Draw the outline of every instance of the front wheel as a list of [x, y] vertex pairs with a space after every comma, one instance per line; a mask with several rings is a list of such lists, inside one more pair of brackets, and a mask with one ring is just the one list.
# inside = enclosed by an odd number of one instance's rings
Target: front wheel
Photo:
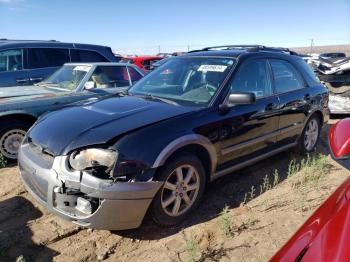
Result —
[[297, 147], [297, 152], [303, 154], [309, 153], [315, 150], [318, 139], [320, 135], [321, 128], [320, 119], [315, 115], [316, 116], [311, 116], [311, 117], [308, 121], [299, 139]]
[[8, 121], [1, 123], [0, 132], [0, 154], [1, 154], [7, 159], [11, 161], [15, 161], [17, 158], [19, 148], [22, 141], [26, 134], [26, 133], [30, 126], [30, 124], [26, 122], [17, 120], [10, 120], [12, 121]]
[[206, 181], [205, 171], [201, 162], [196, 156], [190, 154], [186, 154], [174, 158], [166, 164], [160, 172], [158, 179], [165, 182], [153, 200], [150, 211], [153, 219], [157, 224], [164, 226], [170, 226], [178, 224], [184, 220], [192, 211], [196, 209], [204, 192]]

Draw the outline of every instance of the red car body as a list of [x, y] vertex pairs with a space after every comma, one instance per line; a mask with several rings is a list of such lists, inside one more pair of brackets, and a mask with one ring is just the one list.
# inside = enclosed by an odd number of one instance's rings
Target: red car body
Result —
[[131, 63], [137, 66], [143, 70], [145, 71], [149, 71], [150, 70], [150, 66], [155, 62], [160, 60], [164, 58], [160, 56], [139, 56], [137, 57], [127, 57], [123, 58], [120, 62], [124, 62]]
[[[274, 256], [270, 261], [350, 261], [350, 178], [348, 178], [316, 211], [293, 236]], [[350, 167], [350, 119], [344, 119], [332, 126], [329, 133], [329, 142], [333, 158], [342, 165], [348, 168]]]

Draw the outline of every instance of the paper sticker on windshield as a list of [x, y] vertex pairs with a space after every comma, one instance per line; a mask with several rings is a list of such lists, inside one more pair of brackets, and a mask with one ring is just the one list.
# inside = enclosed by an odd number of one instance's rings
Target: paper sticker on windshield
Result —
[[227, 66], [223, 65], [201, 65], [198, 69], [198, 71], [207, 72], [224, 72], [226, 70]]
[[81, 65], [79, 66], [74, 67], [73, 71], [74, 70], [79, 71], [83, 71], [88, 72], [90, 70], [90, 66]]

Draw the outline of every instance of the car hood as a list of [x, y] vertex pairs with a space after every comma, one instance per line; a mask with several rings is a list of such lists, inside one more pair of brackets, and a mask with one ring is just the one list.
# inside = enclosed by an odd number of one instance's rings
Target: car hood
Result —
[[0, 88], [0, 103], [9, 102], [14, 102], [22, 100], [26, 100], [43, 97], [47, 97], [56, 96], [59, 94], [65, 93], [68, 91], [64, 91], [47, 88], [33, 85], [29, 86], [24, 86], [4, 87]]
[[50, 113], [38, 121], [32, 129], [28, 132], [28, 136], [33, 142], [54, 155], [65, 155], [75, 149], [93, 145], [100, 145], [116, 139], [120, 135], [125, 134], [131, 131], [154, 123], [192, 111], [197, 110], [197, 107], [189, 107], [174, 105], [133, 96], [127, 96], [123, 97], [109, 97], [96, 102], [88, 103], [83, 106], [76, 106], [68, 107], [58, 111]]
[[271, 258], [270, 262], [291, 261], [350, 261], [350, 248], [349, 250], [350, 235], [350, 178], [347, 178], [336, 190], [315, 212], [280, 250]]
[[[322, 228], [317, 236], [309, 247], [302, 260], [303, 261], [350, 261], [350, 251], [349, 247], [350, 239], [350, 204], [348, 199], [346, 203], [339, 211], [335, 213], [331, 220]], [[347, 192], [345, 197], [345, 198], [350, 198], [350, 193]]]

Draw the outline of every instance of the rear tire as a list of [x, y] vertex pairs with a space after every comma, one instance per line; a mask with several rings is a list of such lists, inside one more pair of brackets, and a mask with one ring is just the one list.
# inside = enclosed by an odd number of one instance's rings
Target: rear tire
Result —
[[298, 143], [296, 147], [296, 152], [300, 154], [305, 154], [313, 152], [315, 149], [320, 135], [321, 129], [320, 118], [316, 115], [312, 115], [314, 116], [311, 116], [304, 128], [300, 137], [299, 138]]
[[31, 125], [29, 122], [20, 120], [8, 120], [1, 123], [0, 132], [0, 153], [9, 161], [16, 161], [19, 147], [27, 131]]
[[190, 215], [198, 206], [205, 190], [206, 178], [204, 167], [200, 160], [196, 156], [186, 153], [185, 154], [179, 155], [170, 160], [160, 171], [157, 178], [160, 181], [164, 181], [164, 184], [154, 198], [150, 207], [150, 213], [153, 219], [158, 225], [165, 226], [172, 226], [180, 223]]

